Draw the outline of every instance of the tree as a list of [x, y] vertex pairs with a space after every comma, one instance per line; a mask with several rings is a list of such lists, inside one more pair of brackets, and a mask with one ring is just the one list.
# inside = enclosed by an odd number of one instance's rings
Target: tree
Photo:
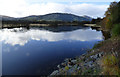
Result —
[[116, 2], [112, 2], [109, 7], [105, 13], [105, 17], [103, 21], [105, 24], [105, 28], [109, 30], [111, 30], [113, 28], [113, 24], [116, 24], [117, 23], [120, 16], [119, 15], [119, 7], [120, 9], [119, 5], [120, 3]]

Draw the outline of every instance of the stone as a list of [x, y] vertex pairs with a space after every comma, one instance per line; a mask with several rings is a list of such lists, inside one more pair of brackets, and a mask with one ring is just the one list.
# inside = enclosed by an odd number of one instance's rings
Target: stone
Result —
[[71, 62], [75, 63], [76, 62], [78, 61], [76, 60], [71, 60]]
[[81, 67], [76, 68], [79, 70], [80, 68]]
[[61, 68], [59, 64], [58, 66], [56, 67], [60, 69]]
[[67, 62], [69, 61], [69, 60], [68, 58], [63, 61]]
[[56, 70], [54, 72], [53, 71], [51, 75], [58, 75], [56, 74], [60, 71]]
[[69, 65], [67, 65], [70, 69], [72, 66], [68, 64]]
[[66, 64], [65, 63], [61, 63], [62, 66], [66, 66]]

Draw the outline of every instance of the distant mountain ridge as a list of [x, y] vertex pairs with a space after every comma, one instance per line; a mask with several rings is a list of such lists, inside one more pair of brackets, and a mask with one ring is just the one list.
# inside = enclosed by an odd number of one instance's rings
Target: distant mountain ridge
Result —
[[[73, 14], [63, 13], [49, 13], [51, 14], [41, 15], [33, 15], [25, 17], [20, 18], [16, 18], [7, 16], [2, 16], [2, 20], [20, 20], [33, 21], [80, 21], [78, 22], [83, 21], [90, 21], [93, 19], [91, 17], [87, 16], [78, 16]], [[0, 17], [1, 17], [1, 16], [0, 15]]]
[[16, 18], [8, 16], [2, 15], [0, 15], [0, 20], [15, 20]]

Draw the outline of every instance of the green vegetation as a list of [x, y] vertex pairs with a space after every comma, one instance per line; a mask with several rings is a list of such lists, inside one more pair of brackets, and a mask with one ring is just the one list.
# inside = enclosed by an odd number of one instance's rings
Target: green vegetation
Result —
[[[112, 2], [109, 7], [108, 10], [105, 12], [105, 16], [101, 22], [102, 22], [102, 24], [101, 23], [102, 27], [104, 27], [106, 30], [109, 30], [112, 33], [112, 36], [119, 36], [120, 35], [120, 2]], [[103, 24], [104, 23], [104, 24]]]
[[120, 35], [120, 24], [118, 24], [114, 25], [114, 28], [112, 29], [112, 33], [113, 37], [118, 36]]
[[119, 75], [120, 71], [119, 64], [118, 66], [118, 61], [117, 57], [111, 54], [108, 54], [105, 56], [104, 57], [102, 60], [103, 72], [104, 75]]
[[113, 36], [115, 37], [120, 35], [120, 2], [112, 2], [109, 7], [105, 13], [105, 17], [104, 18], [100, 18], [94, 19], [90, 22], [98, 25], [101, 25], [102, 29], [102, 30], [107, 31]]
[[99, 43], [94, 45], [93, 49], [99, 48], [99, 47], [103, 45], [103, 42], [99, 42]]
[[66, 65], [65, 70], [69, 70], [69, 67], [67, 66]]
[[[108, 39], [95, 45], [93, 49], [99, 49], [99, 50], [104, 52], [105, 53], [104, 57], [101, 58], [101, 62], [100, 66], [102, 67], [102, 75], [120, 75], [120, 53], [119, 55], [120, 49], [120, 2], [112, 2], [109, 7], [105, 13], [105, 17], [103, 19], [97, 18], [99, 19], [94, 19], [93, 22], [97, 23], [95, 24], [100, 24], [101, 26], [103, 31], [109, 32], [109, 33], [111, 36], [112, 37]], [[116, 52], [116, 56], [115, 54]]]

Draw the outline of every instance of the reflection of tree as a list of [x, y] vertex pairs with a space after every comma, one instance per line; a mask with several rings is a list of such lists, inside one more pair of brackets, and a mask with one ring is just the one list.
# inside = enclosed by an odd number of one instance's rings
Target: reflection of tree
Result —
[[85, 30], [89, 28], [90, 27], [80, 26], [54, 26], [50, 27], [34, 27], [32, 28], [43, 29], [54, 32], [68, 32], [80, 29]]
[[91, 28], [92, 30], [101, 31], [100, 28], [101, 27], [92, 27], [91, 25]]
[[100, 28], [98, 27], [91, 27], [92, 30], [100, 31], [101, 31], [103, 36], [105, 40], [109, 39], [111, 36], [110, 32], [108, 31], [98, 29]]

